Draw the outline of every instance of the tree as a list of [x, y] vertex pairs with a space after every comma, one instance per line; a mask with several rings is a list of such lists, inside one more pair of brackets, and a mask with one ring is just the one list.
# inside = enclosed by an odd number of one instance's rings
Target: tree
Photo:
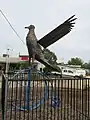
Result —
[[[47, 49], [43, 49], [43, 53], [45, 58], [48, 62], [49, 63], [54, 66], [57, 67], [56, 64], [57, 66], [57, 61], [56, 63], [57, 59], [57, 56], [55, 55], [56, 54]], [[43, 72], [51, 72], [53, 70], [46, 67], [45, 66], [43, 70], [45, 71]], [[59, 68], [58, 67], [58, 69], [59, 69]]]
[[81, 58], [75, 57], [77, 58], [70, 58], [72, 59], [68, 61], [68, 64], [71, 65], [81, 65], [82, 67], [83, 63], [83, 60]]
[[90, 60], [88, 63], [85, 63], [81, 66], [86, 69], [90, 69]]
[[87, 69], [90, 69], [90, 60], [88, 63]]
[[22, 68], [20, 69], [28, 68], [28, 66], [30, 66], [29, 62], [27, 60], [26, 62], [22, 62], [10, 64], [10, 69], [12, 70], [19, 69]]
[[57, 58], [55, 54], [56, 53], [54, 53], [47, 49], [43, 49], [43, 53], [46, 60], [47, 59], [48, 62], [53, 65], [54, 64], [55, 66], [57, 59]]

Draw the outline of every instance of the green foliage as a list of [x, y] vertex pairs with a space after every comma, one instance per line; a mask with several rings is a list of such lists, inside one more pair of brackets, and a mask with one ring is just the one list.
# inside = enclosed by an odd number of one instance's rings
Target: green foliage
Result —
[[24, 62], [22, 62], [11, 64], [10, 65], [10, 69], [12, 70], [18, 69], [22, 68], [20, 69], [26, 68], [30, 66], [28, 61]]
[[[45, 58], [48, 62], [49, 63], [55, 67], [57, 67], [58, 70], [60, 68], [58, 67], [57, 66], [57, 61], [56, 63], [57, 59], [57, 56], [55, 55], [56, 54], [47, 49], [43, 49], [43, 53]], [[46, 72], [51, 72], [52, 70], [52, 69], [45, 67], [44, 67], [43, 71]]]
[[45, 67], [43, 69], [44, 72], [51, 72], [52, 70], [52, 69]]
[[90, 61], [86, 63], [87, 62], [84, 63], [82, 59], [77, 57], [75, 58], [70, 58], [72, 59], [68, 61], [68, 64], [71, 65], [81, 65], [82, 68], [86, 69], [90, 69]]
[[70, 58], [72, 59], [68, 61], [68, 64], [71, 65], [81, 65], [82, 67], [83, 63], [83, 60], [81, 58], [75, 57], [77, 58]]
[[81, 66], [86, 69], [90, 69], [90, 60], [88, 63], [85, 63]]
[[43, 53], [46, 60], [47, 59], [48, 62], [53, 65], [54, 64], [56, 64], [57, 58], [55, 54], [56, 53], [54, 53], [47, 49], [43, 49]]
[[27, 60], [26, 62], [22, 62], [20, 63], [20, 67], [21, 69], [26, 68], [30, 66], [32, 65], [30, 64], [29, 66], [29, 62]]

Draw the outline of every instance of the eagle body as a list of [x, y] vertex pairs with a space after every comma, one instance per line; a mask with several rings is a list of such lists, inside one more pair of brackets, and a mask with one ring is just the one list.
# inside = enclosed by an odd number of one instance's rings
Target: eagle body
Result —
[[36, 60], [40, 59], [40, 58], [44, 59], [44, 56], [43, 56], [41, 47], [39, 43], [37, 43], [37, 39], [35, 34], [34, 29], [33, 29], [29, 30], [29, 31], [26, 38], [26, 44], [28, 49], [29, 57], [32, 58], [33, 58], [33, 54], [34, 55]]

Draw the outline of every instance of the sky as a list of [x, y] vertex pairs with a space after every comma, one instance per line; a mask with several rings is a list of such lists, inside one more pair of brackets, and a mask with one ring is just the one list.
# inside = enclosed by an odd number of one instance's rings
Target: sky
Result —
[[[89, 16], [90, 10], [90, 0], [0, 0], [0, 8], [6, 16], [23, 41], [26, 42], [25, 38], [26, 38], [27, 33], [28, 31], [23, 27], [30, 25], [30, 24], [34, 24], [36, 28], [35, 30], [38, 40], [55, 28], [62, 23], [67, 19], [73, 15], [75, 14], [77, 18], [76, 22], [75, 20], [75, 25], [71, 32], [67, 35], [52, 45], [48, 47], [48, 49], [55, 53], [58, 59], [64, 59], [64, 61], [68, 61], [71, 57], [79, 57], [85, 61], [86, 62], [90, 60], [90, 34], [90, 14]], [[9, 54], [12, 56], [17, 56], [19, 53], [20, 51], [20, 54], [28, 54], [27, 48], [25, 44], [23, 44], [11, 28], [4, 18], [0, 12], [0, 55], [3, 55], [1, 54], [6, 53], [6, 49], [9, 48], [10, 50]]]

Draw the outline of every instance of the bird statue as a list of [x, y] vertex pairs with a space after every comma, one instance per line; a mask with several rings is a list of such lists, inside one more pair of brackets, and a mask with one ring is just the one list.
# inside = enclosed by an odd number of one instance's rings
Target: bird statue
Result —
[[54, 71], [61, 72], [61, 70], [57, 67], [55, 67], [48, 63], [46, 59], [44, 57], [43, 51], [41, 47], [41, 46], [45, 48], [49, 46], [61, 38], [67, 34], [71, 31], [72, 27], [74, 27], [74, 25], [72, 25], [76, 23], [72, 22], [77, 19], [73, 17], [76, 15], [74, 15], [71, 17], [62, 24], [49, 33], [45, 36], [39, 40], [37, 40], [37, 38], [35, 34], [35, 30], [34, 32], [35, 26], [33, 25], [31, 25], [27, 27], [24, 28], [29, 29], [29, 31], [26, 37], [26, 44], [28, 49], [29, 57], [30, 58], [32, 58], [32, 62], [33, 64], [35, 59], [46, 66], [46, 67], [50, 68]]

